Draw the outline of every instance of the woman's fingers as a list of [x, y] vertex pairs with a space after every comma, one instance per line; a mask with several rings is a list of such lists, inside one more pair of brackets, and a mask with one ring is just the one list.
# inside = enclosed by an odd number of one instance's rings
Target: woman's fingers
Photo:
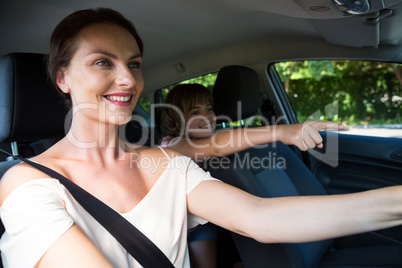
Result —
[[300, 150], [305, 151], [316, 147], [319, 148], [323, 148], [323, 140], [319, 132], [319, 131], [327, 129], [333, 129], [340, 130], [345, 128], [345, 126], [341, 124], [336, 123], [329, 121], [309, 121], [302, 124], [287, 125], [289, 126], [286, 136], [286, 138], [281, 141], [286, 143], [284, 144], [289, 144], [296, 145]]
[[305, 151], [306, 150], [311, 149], [316, 147], [316, 145], [321, 143], [322, 142], [317, 142], [315, 137], [313, 137], [314, 135], [315, 134], [308, 131], [303, 131], [303, 135], [302, 140], [303, 144], [303, 148], [300, 148]]
[[346, 127], [342, 124], [337, 123], [329, 121], [313, 121], [315, 122], [311, 122], [312, 127], [313, 126], [319, 131], [326, 129], [335, 129], [340, 130], [345, 128]]
[[323, 140], [322, 137], [319, 132], [320, 130], [329, 129], [343, 129], [344, 125], [328, 121], [314, 121], [312, 122], [307, 122], [303, 124], [302, 133], [302, 138], [303, 148], [299, 148], [302, 150], [306, 150], [311, 149], [316, 147], [319, 148], [323, 148], [323, 143], [322, 145]]
[[316, 145], [321, 144], [322, 144], [323, 140], [322, 137], [318, 131], [320, 130], [318, 130], [313, 127], [312, 128], [311, 130], [310, 128], [310, 135], [312, 139]]

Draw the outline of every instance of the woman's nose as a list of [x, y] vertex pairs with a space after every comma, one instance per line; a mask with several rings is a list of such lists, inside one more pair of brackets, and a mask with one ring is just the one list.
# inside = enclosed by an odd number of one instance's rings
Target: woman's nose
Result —
[[127, 67], [121, 66], [123, 67], [118, 68], [117, 72], [116, 83], [118, 85], [124, 87], [130, 88], [134, 86], [136, 82], [135, 78], [133, 74], [129, 68]]

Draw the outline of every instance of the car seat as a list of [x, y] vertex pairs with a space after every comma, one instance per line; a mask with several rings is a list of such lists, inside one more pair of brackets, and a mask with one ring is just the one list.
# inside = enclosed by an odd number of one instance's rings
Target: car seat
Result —
[[[402, 267], [402, 243], [388, 240], [373, 234], [366, 244], [338, 248], [334, 246], [337, 239], [332, 239], [321, 241], [306, 243], [263, 244], [249, 238], [233, 233], [232, 235], [244, 266], [252, 268], [265, 267], [294, 268], [337, 267]], [[227, 166], [217, 168], [216, 161], [207, 167], [212, 175], [221, 179], [225, 182], [258, 196], [269, 197], [308, 195], [326, 195], [324, 188], [297, 155], [287, 146], [278, 142], [262, 146], [256, 147], [227, 157], [223, 162]], [[216, 117], [236, 121], [257, 113], [260, 102], [260, 92], [258, 76], [254, 70], [243, 66], [228, 66], [220, 69], [213, 91]], [[262, 160], [259, 165], [252, 164], [256, 160]]]
[[[44, 54], [26, 53], [12, 53], [4, 56], [0, 59], [0, 93], [2, 97], [0, 100], [0, 143], [14, 145], [13, 154], [22, 154], [26, 157], [32, 156], [44, 150], [65, 134], [65, 122], [67, 111], [63, 98], [56, 91], [47, 77], [46, 66], [46, 57]], [[21, 161], [13, 160], [9, 158], [11, 160], [0, 162], [0, 178], [12, 166]], [[1, 235], [5, 230], [1, 223], [0, 230]], [[15, 149], [20, 149], [20, 153]]]
[[63, 120], [67, 111], [63, 102], [47, 77], [46, 72], [45, 55], [41, 54], [25, 53], [14, 53], [3, 56], [0, 61], [0, 88], [2, 95], [0, 102], [1, 126], [0, 131], [0, 142], [11, 144], [15, 154], [17, 147], [21, 152], [25, 152], [24, 156], [31, 156], [44, 150], [47, 143], [41, 144], [39, 141], [45, 138], [58, 140], [64, 133], [64, 120], [59, 122], [59, 115], [63, 113]]

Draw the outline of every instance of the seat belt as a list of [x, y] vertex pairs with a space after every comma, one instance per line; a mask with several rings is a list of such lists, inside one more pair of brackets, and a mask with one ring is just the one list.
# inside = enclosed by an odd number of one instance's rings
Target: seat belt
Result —
[[[31, 161], [22, 157], [14, 155], [14, 157], [37, 169], [51, 177], [60, 181], [83, 208], [107, 230], [113, 235], [116, 239], [127, 251], [133, 258], [145, 268], [166, 267], [174, 267], [173, 265], [163, 252], [147, 237], [132, 224], [114, 210], [73, 182], [57, 172], [40, 164]], [[11, 154], [1, 149], [0, 151], [11, 156]]]

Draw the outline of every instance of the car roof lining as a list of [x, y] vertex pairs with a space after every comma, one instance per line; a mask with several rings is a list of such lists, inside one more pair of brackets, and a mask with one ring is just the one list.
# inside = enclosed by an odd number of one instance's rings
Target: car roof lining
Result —
[[[372, 58], [377, 56], [402, 61], [402, 55], [396, 45], [402, 42], [402, 31], [395, 31], [395, 27], [399, 27], [402, 17], [400, 10], [402, 6], [402, 0], [371, 0], [372, 6], [371, 14], [380, 9], [393, 8], [393, 14], [381, 20], [377, 26], [370, 27], [366, 25], [367, 15], [345, 17], [340, 13], [333, 10], [325, 16], [321, 14], [313, 16], [307, 7], [313, 5], [325, 4], [332, 8], [330, 0], [275, 0], [270, 1], [254, 0], [247, 1], [239, 0], [218, 0], [188, 1], [170, 0], [136, 1], [131, 4], [123, 0], [113, 1], [102, 1], [101, 6], [114, 8], [133, 21], [145, 44], [143, 71], [145, 79], [145, 94], [163, 86], [191, 77], [217, 70], [222, 66], [234, 64], [253, 64], [261, 61], [261, 57], [267, 62], [282, 58], [294, 59], [301, 58], [339, 57], [348, 58], [359, 57], [369, 50]], [[12, 52], [27, 52], [46, 53], [48, 41], [52, 30], [61, 19], [75, 10], [86, 8], [93, 8], [99, 5], [97, 1], [87, 0], [73, 0], [65, 2], [17, 0], [1, 0], [0, 10], [5, 10], [0, 17], [0, 33], [3, 39], [0, 49], [0, 56]], [[344, 28], [350, 28], [349, 24], [354, 24], [356, 29], [348, 35], [357, 38], [343, 38]], [[320, 25], [334, 25], [332, 32], [320, 27]], [[176, 69], [176, 64], [182, 64], [186, 70], [182, 73]], [[307, 52], [306, 46], [316, 46], [315, 52]], [[362, 54], [354, 48], [363, 47]], [[370, 36], [362, 43], [362, 36]], [[381, 50], [372, 49], [378, 44]], [[340, 44], [343, 49], [336, 49]], [[152, 79], [157, 74], [159, 79]], [[339, 43], [341, 37], [344, 41]]]

